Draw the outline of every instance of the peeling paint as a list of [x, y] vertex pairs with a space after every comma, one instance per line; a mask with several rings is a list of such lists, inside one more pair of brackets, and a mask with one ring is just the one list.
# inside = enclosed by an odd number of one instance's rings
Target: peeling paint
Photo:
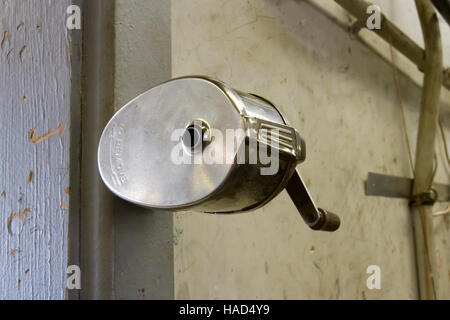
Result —
[[22, 220], [28, 215], [29, 215], [30, 211], [28, 208], [22, 211], [17, 212], [19, 213], [14, 213], [10, 215], [7, 221], [7, 224], [9, 227], [13, 219], [17, 219], [15, 218]]
[[23, 55], [23, 54], [25, 50], [27, 47], [25, 44], [20, 50], [19, 52], [19, 56], [22, 61]]
[[65, 210], [69, 210], [69, 204], [67, 203], [63, 200], [61, 202], [61, 209]]
[[33, 180], [34, 171], [33, 173], [32, 169], [29, 174], [28, 180], [28, 184], [31, 184]]
[[8, 30], [4, 31], [3, 36], [0, 47], [1, 47], [2, 50], [5, 42], [6, 42], [8, 35], [8, 31], [6, 31]]
[[64, 125], [60, 125], [59, 127], [50, 131], [46, 134], [38, 138], [35, 138], [35, 131], [34, 129], [29, 131], [29, 137], [31, 141], [35, 144], [37, 144], [49, 138], [54, 135], [55, 135], [59, 133], [60, 136], [62, 136], [64, 131], [66, 128], [66, 126]]

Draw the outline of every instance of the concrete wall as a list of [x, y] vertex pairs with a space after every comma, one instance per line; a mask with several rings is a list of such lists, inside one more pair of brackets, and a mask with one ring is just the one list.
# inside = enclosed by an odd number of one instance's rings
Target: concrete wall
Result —
[[[146, 210], [117, 199], [115, 204], [116, 230], [115, 298], [120, 299], [174, 299], [172, 234], [173, 224], [172, 213], [153, 210]], [[171, 50], [170, 1], [150, 0], [116, 0], [115, 28], [116, 36], [115, 80], [115, 104], [116, 110], [141, 93], [162, 82], [169, 80], [171, 76]]]
[[[306, 227], [286, 193], [282, 193], [266, 207], [252, 213], [230, 216], [218, 216], [187, 212], [176, 214], [174, 222], [175, 297], [181, 299], [212, 299], [227, 298], [250, 299], [413, 299], [418, 297], [412, 229], [407, 201], [364, 196], [364, 182], [369, 171], [411, 177], [404, 134], [401, 125], [401, 115], [391, 66], [306, 2], [290, 0], [173, 0], [172, 5], [172, 68], [174, 77], [191, 74], [204, 74], [217, 77], [235, 88], [265, 96], [274, 102], [307, 141], [307, 160], [299, 168], [317, 202], [342, 216], [342, 228], [334, 234], [313, 232]], [[450, 221], [448, 216], [434, 219], [434, 238], [436, 243], [438, 298], [450, 298], [450, 251], [448, 246]], [[409, 78], [401, 76], [400, 81], [402, 98], [407, 112], [408, 132], [414, 155], [421, 91]], [[382, 272], [382, 290], [368, 290], [366, 286], [368, 265], [379, 265]], [[444, 156], [440, 137], [436, 148], [439, 164], [436, 181], [448, 183], [450, 171]], [[413, 11], [399, 12], [397, 7], [389, 6], [390, 15], [419, 25]], [[444, 123], [450, 124], [449, 113], [443, 112]], [[442, 108], [448, 110], [450, 102], [445, 101]], [[435, 205], [436, 211], [447, 205]], [[446, 62], [450, 53], [446, 50]]]
[[[394, 1], [386, 0], [376, 0], [372, 2], [378, 5], [386, 15], [386, 17], [392, 21], [406, 34], [423, 48], [424, 44], [421, 27], [415, 5], [415, 1], [411, 0]], [[438, 12], [438, 14], [442, 35], [442, 40], [444, 52], [444, 65], [449, 66], [450, 64], [450, 28], [446, 22]]]

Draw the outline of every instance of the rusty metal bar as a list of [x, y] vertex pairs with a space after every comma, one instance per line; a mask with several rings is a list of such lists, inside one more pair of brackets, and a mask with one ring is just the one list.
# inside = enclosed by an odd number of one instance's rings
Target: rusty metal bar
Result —
[[[413, 195], [418, 195], [429, 191], [433, 177], [433, 157], [435, 150], [435, 138], [437, 130], [440, 102], [441, 85], [443, 75], [442, 71], [443, 59], [441, 38], [438, 17], [431, 2], [427, 0], [416, 0], [416, 5], [422, 27], [426, 51], [424, 69], [424, 81], [416, 153], [413, 191]], [[421, 299], [436, 299], [436, 291], [435, 263], [432, 233], [432, 216], [431, 207], [422, 205], [413, 210], [413, 223], [415, 238], [417, 269], [418, 267], [419, 294]]]
[[[376, 34], [389, 43], [417, 66], [420, 71], [424, 72], [425, 68], [425, 51], [415, 42], [385, 17], [385, 15], [381, 13], [381, 29], [377, 29], [371, 30]], [[336, 2], [353, 16], [361, 22], [367, 21], [371, 14], [367, 12], [367, 8], [375, 4], [365, 0], [335, 0]], [[441, 68], [441, 75], [442, 73], [441, 82], [446, 88], [450, 90], [450, 72], [442, 67]]]

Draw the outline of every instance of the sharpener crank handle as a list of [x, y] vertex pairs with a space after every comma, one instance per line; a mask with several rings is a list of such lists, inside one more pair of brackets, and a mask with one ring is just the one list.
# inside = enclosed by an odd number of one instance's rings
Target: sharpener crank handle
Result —
[[290, 197], [294, 203], [305, 222], [311, 229], [315, 230], [332, 232], [337, 230], [340, 225], [340, 218], [335, 214], [319, 208], [315, 204], [307, 188], [296, 169], [294, 173], [286, 186], [286, 189]]

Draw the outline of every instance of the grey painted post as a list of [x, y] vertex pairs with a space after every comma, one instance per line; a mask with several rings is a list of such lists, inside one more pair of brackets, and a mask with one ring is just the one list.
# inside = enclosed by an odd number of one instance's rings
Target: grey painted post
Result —
[[0, 0], [0, 213], [0, 299], [64, 299], [66, 295], [66, 268], [67, 264], [69, 187], [71, 75], [70, 51], [71, 39], [65, 25], [67, 8], [70, 4], [70, 0], [34, 1]]
[[[115, 80], [116, 106], [157, 84], [171, 78], [170, 2], [141, 0], [118, 1], [120, 11], [116, 15], [99, 17], [99, 24], [109, 26], [108, 35], [114, 34], [112, 23], [117, 17], [116, 28], [119, 32], [116, 59], [117, 76], [113, 78], [114, 66], [107, 67], [107, 82], [102, 82], [95, 71], [96, 51], [105, 49], [91, 36], [81, 41], [84, 28], [94, 28], [95, 11], [114, 12], [107, 7], [101, 7], [106, 1], [91, 1], [83, 7], [84, 21], [83, 30], [71, 33], [66, 29], [67, 7], [73, 2], [69, 0], [54, 0], [45, 2], [6, 0], [0, 0], [0, 205], [0, 299], [63, 299], [67, 297], [66, 282], [66, 268], [68, 263], [81, 265], [83, 289], [79, 292], [69, 291], [69, 298], [173, 298], [173, 275], [172, 214], [144, 210], [113, 199], [98, 181], [96, 175], [95, 146], [97, 142], [95, 136], [101, 128], [101, 123], [107, 120], [107, 109], [112, 106], [113, 90], [110, 86], [111, 80]], [[106, 220], [94, 218], [107, 214], [108, 226], [97, 224]], [[134, 26], [128, 30], [119, 30], [125, 21]], [[110, 88], [110, 99], [104, 99], [105, 88]], [[80, 77], [82, 54], [83, 58], [83, 82]], [[80, 112], [82, 95], [84, 112]], [[99, 110], [100, 101], [105, 110]], [[117, 220], [111, 218], [114, 210]], [[100, 40], [110, 41], [109, 37]]]

